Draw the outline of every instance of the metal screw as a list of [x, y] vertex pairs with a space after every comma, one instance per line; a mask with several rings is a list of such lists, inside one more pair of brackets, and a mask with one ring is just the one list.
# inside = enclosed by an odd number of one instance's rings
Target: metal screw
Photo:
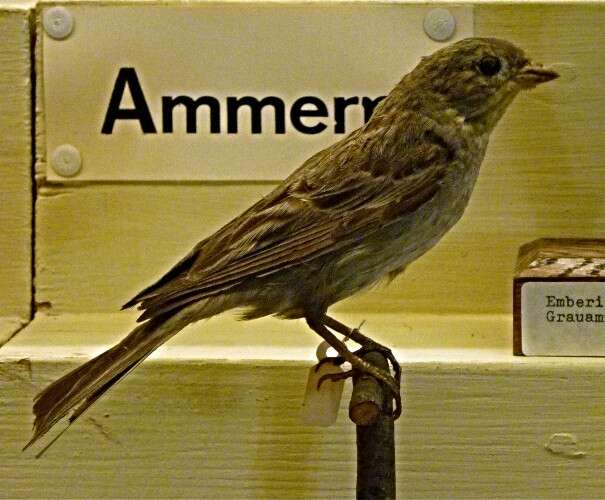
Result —
[[436, 8], [430, 10], [425, 16], [423, 24], [425, 33], [433, 40], [441, 42], [445, 41], [451, 38], [455, 32], [456, 24], [455, 18], [448, 9], [442, 8]]
[[77, 148], [69, 144], [64, 144], [57, 147], [52, 154], [51, 159], [51, 165], [54, 171], [59, 175], [63, 177], [73, 177], [81, 170], [82, 162], [81, 155]]
[[62, 40], [67, 38], [72, 33], [74, 26], [74, 19], [72, 14], [65, 7], [57, 6], [45, 10], [43, 14], [43, 25], [46, 32], [52, 39]]

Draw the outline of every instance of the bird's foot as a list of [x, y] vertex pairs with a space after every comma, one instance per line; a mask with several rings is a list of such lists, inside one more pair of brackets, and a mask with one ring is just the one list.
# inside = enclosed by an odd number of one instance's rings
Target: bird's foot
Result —
[[363, 321], [358, 328], [350, 328], [337, 320], [327, 315], [324, 315], [324, 321], [325, 325], [337, 332], [345, 336], [345, 341], [351, 339], [362, 347], [354, 353], [360, 357], [367, 352], [376, 351], [382, 354], [390, 363], [395, 375], [394, 377], [399, 385], [401, 378], [401, 368], [391, 349], [377, 342], [363, 334], [360, 330], [365, 321]]
[[[317, 369], [323, 363], [330, 362], [339, 365], [346, 361], [351, 364], [352, 370], [338, 374], [319, 377], [320, 381], [327, 380], [337, 380], [348, 378], [352, 375], [366, 374], [379, 380], [389, 389], [395, 402], [395, 407], [392, 418], [397, 419], [401, 414], [402, 408], [400, 390], [400, 384], [401, 370], [391, 351], [387, 348], [360, 333], [358, 329], [351, 329], [339, 322], [323, 314], [321, 318], [311, 316], [306, 318], [310, 327], [317, 333], [333, 348], [337, 351], [338, 357], [325, 357], [319, 362]], [[384, 370], [377, 367], [360, 357], [371, 351], [377, 351], [383, 354], [394, 366], [395, 378], [391, 375], [390, 370]], [[345, 335], [363, 347], [352, 353], [344, 343], [335, 336], [327, 327]]]
[[[394, 378], [399, 385], [401, 378], [401, 369], [399, 364], [392, 352], [389, 348], [378, 343], [369, 338], [365, 337], [364, 345], [359, 349], [353, 352], [353, 354], [361, 358], [366, 354], [373, 351], [380, 352], [391, 364], [395, 375]], [[316, 373], [322, 365], [328, 362], [336, 366], [340, 366], [346, 362], [346, 359], [342, 356], [327, 356], [319, 361], [315, 368]], [[351, 331], [357, 331], [355, 329]]]
[[[401, 368], [399, 363], [392, 352], [391, 349], [365, 336], [357, 329], [352, 329], [350, 338], [362, 346], [362, 347], [354, 352], [354, 354], [360, 357], [372, 351], [378, 352], [384, 356], [390, 363], [394, 373], [394, 378], [399, 386], [401, 379]], [[357, 341], [354, 336], [358, 339]]]
[[320, 377], [317, 383], [317, 389], [319, 390], [323, 382], [327, 380], [334, 382], [351, 378], [354, 374], [354, 370], [349, 370], [344, 372], [334, 373], [325, 374]]
[[[347, 379], [360, 374], [367, 374], [374, 377], [383, 382], [392, 394], [395, 403], [395, 407], [392, 418], [397, 419], [401, 414], [402, 405], [400, 391], [400, 379], [397, 375], [401, 371], [396, 371], [396, 377], [391, 376], [387, 371], [378, 368], [362, 359], [362, 356], [372, 351], [378, 351], [393, 363], [391, 359], [380, 347], [383, 347], [378, 344], [379, 347], [374, 346], [363, 347], [355, 352], [351, 353], [360, 363], [352, 360], [349, 360], [354, 369], [338, 373], [325, 374], [320, 377], [317, 384], [318, 391], [324, 381], [328, 380], [333, 382]], [[315, 367], [316, 372], [323, 363], [329, 362], [337, 366], [341, 365], [347, 361], [343, 356], [324, 357]], [[399, 366], [395, 360], [396, 366]]]

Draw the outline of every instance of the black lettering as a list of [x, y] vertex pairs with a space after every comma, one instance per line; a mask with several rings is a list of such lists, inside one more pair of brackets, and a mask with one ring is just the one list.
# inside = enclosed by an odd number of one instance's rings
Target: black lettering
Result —
[[[297, 131], [309, 134], [316, 134], [320, 133], [326, 129], [327, 125], [322, 122], [317, 123], [314, 125], [305, 125], [302, 121], [303, 117], [328, 117], [328, 110], [324, 102], [319, 98], [312, 96], [305, 96], [297, 99], [292, 105], [290, 112], [290, 117], [292, 124]], [[302, 108], [307, 105], [314, 106], [315, 109], [304, 109]]]
[[338, 134], [345, 133], [345, 122], [346, 108], [351, 105], [359, 104], [359, 97], [352, 97], [348, 98], [342, 97], [336, 97], [334, 99], [335, 111], [334, 109], [335, 117], [335, 123], [334, 132]]
[[546, 306], [549, 307], [556, 307], [555, 296], [549, 295], [546, 296], [547, 302]]
[[[154, 123], [135, 69], [130, 67], [124, 67], [119, 70], [110, 99], [105, 118], [101, 130], [102, 134], [112, 134], [114, 125], [117, 120], [138, 120], [143, 133], [156, 133], [156, 129]], [[127, 85], [133, 102], [134, 108], [119, 108]]]
[[372, 115], [376, 107], [386, 96], [381, 96], [374, 99], [367, 97], [362, 97], [362, 104], [364, 111], [364, 122], [368, 122]]
[[210, 119], [210, 133], [220, 133], [220, 104], [217, 98], [209, 96], [202, 96], [195, 100], [188, 96], [175, 96], [177, 97], [162, 96], [162, 109], [163, 133], [173, 133], [173, 111], [176, 106], [181, 105], [185, 106], [186, 110], [186, 133], [197, 133], [197, 109], [201, 106], [208, 106]]
[[285, 106], [283, 100], [280, 98], [272, 96], [266, 97], [260, 100], [251, 96], [245, 96], [240, 98], [234, 97], [227, 97], [227, 133], [234, 134], [238, 132], [238, 111], [240, 107], [247, 106], [250, 108], [251, 118], [251, 131], [254, 135], [262, 133], [262, 108], [267, 105], [273, 106], [275, 113], [275, 134], [285, 134]]

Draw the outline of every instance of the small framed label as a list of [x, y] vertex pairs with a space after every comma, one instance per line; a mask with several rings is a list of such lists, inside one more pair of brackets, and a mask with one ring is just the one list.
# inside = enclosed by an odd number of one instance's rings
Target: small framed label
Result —
[[521, 290], [522, 330], [522, 346], [523, 354], [532, 355], [605, 356], [605, 282], [568, 281], [554, 282], [533, 281], [524, 283]]
[[533, 356], [605, 356], [605, 240], [589, 239], [541, 239], [525, 245], [520, 249], [513, 286], [514, 302], [514, 354]]

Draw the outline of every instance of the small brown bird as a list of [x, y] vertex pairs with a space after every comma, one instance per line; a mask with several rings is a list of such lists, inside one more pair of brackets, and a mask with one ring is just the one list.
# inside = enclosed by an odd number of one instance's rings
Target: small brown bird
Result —
[[[282, 318], [302, 318], [338, 352], [340, 361], [348, 361], [354, 370], [369, 373], [387, 384], [396, 402], [395, 419], [402, 412], [399, 391], [400, 368], [389, 350], [327, 315], [329, 306], [386, 278], [393, 278], [433, 246], [460, 219], [469, 201], [492, 130], [518, 92], [556, 78], [558, 73], [530, 62], [521, 49], [501, 39], [470, 38], [446, 47], [421, 60], [417, 67], [403, 78], [375, 110], [367, 124], [310, 158], [269, 194], [208, 238], [201, 241], [161, 279], [144, 290], [123, 307], [139, 305], [142, 323], [120, 343], [51, 384], [34, 399], [34, 433], [28, 447], [71, 411], [70, 424], [102, 395], [166, 341], [190, 323], [236, 308], [243, 308], [243, 320], [272, 315]], [[361, 350], [382, 350], [392, 362], [394, 376], [363, 361], [358, 353], [351, 352], [332, 332], [342, 333], [361, 345]]]

